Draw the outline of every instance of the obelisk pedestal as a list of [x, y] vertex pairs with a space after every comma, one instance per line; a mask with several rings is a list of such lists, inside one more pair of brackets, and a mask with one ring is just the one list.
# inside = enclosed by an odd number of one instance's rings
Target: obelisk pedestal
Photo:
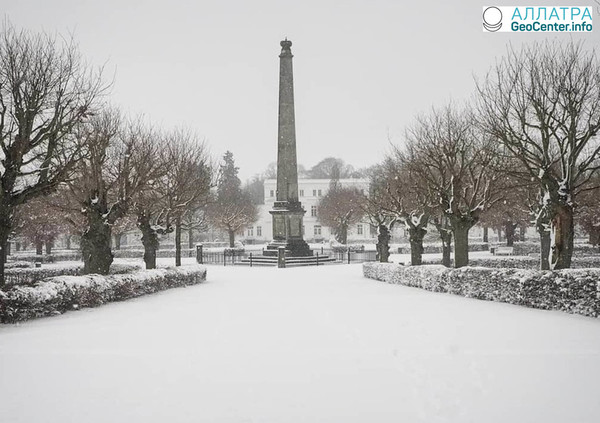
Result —
[[267, 246], [266, 255], [277, 255], [278, 247], [285, 247], [287, 256], [296, 257], [311, 256], [312, 252], [303, 238], [303, 217], [305, 212], [298, 198], [298, 183], [297, 166], [293, 85], [293, 72], [291, 47], [292, 43], [288, 39], [281, 41], [279, 95], [278, 142], [276, 200], [273, 208], [270, 212], [273, 222], [273, 241]]

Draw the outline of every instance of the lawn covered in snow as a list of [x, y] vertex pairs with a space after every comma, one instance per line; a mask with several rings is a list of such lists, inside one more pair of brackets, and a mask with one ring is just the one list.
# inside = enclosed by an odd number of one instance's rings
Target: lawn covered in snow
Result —
[[0, 326], [0, 422], [99, 422], [395, 422], [599, 422], [600, 414], [597, 386], [600, 375], [600, 320], [497, 303], [486, 302], [363, 279], [360, 265], [333, 265], [316, 268], [279, 269], [210, 266], [206, 283], [13, 326]]

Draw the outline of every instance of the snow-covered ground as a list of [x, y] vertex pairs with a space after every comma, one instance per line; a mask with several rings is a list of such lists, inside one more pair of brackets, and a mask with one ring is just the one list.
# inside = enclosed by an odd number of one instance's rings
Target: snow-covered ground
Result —
[[600, 320], [436, 293], [363, 279], [360, 265], [334, 265], [315, 268], [274, 269], [208, 266], [208, 283], [180, 289], [12, 326], [0, 326], [0, 421], [9, 423], [94, 422], [346, 422], [599, 422], [600, 414], [597, 385], [600, 378]]

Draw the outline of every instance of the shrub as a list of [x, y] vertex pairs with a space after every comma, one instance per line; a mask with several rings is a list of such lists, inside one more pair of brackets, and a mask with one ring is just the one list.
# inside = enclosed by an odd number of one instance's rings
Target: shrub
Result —
[[53, 253], [49, 255], [38, 255], [34, 253], [16, 253], [10, 256], [10, 258], [20, 261], [34, 262], [51, 263], [62, 261], [81, 261], [82, 257], [81, 252], [76, 250], [70, 251], [61, 251]]
[[[428, 254], [442, 254], [442, 245], [439, 243], [425, 243], [423, 246], [424, 250], [423, 253]], [[489, 251], [489, 244], [481, 242], [469, 242], [469, 251], [473, 252], [480, 251]], [[398, 247], [398, 254], [411, 254], [411, 248], [409, 244], [403, 244]], [[453, 246], [451, 246], [451, 251], [453, 251]]]
[[365, 277], [391, 283], [415, 287], [437, 292], [445, 292], [472, 298], [509, 303], [543, 309], [559, 310], [594, 317], [600, 316], [600, 269], [567, 269], [556, 271], [540, 271], [534, 270], [468, 267], [456, 269], [447, 268], [440, 265], [406, 266], [384, 263], [363, 263], [363, 273]]
[[[7, 285], [31, 285], [37, 282], [50, 277], [71, 275], [72, 276], [80, 275], [83, 270], [83, 263], [62, 263], [61, 265], [50, 267], [45, 267], [35, 268], [31, 267], [25, 268], [9, 268], [5, 269], [5, 281]], [[113, 263], [110, 268], [110, 274], [120, 274], [129, 273], [140, 269], [140, 265]]]
[[100, 275], [68, 276], [52, 277], [39, 282], [32, 286], [16, 286], [4, 292], [0, 291], [0, 322], [5, 323], [12, 323], [38, 317], [60, 314], [66, 311], [86, 307], [93, 307], [114, 301], [119, 301], [176, 287], [182, 287], [200, 283], [206, 279], [206, 268], [202, 266], [185, 267], [147, 270], [134, 273], [104, 276]]

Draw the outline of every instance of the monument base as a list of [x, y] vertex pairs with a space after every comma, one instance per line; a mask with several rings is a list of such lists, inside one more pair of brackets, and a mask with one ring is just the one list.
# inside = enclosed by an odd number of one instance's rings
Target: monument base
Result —
[[312, 251], [303, 238], [303, 216], [305, 212], [299, 201], [275, 201], [273, 209], [269, 212], [273, 217], [273, 241], [269, 243], [264, 253], [266, 256], [276, 256], [279, 248], [284, 247], [286, 251], [285, 255], [288, 257], [304, 257], [313, 255]]
[[312, 256], [313, 252], [310, 248], [308, 244], [302, 239], [290, 239], [286, 240], [274, 240], [269, 243], [264, 251], [265, 256], [278, 256], [278, 250], [281, 246], [285, 248], [285, 255], [288, 257], [303, 257]]

